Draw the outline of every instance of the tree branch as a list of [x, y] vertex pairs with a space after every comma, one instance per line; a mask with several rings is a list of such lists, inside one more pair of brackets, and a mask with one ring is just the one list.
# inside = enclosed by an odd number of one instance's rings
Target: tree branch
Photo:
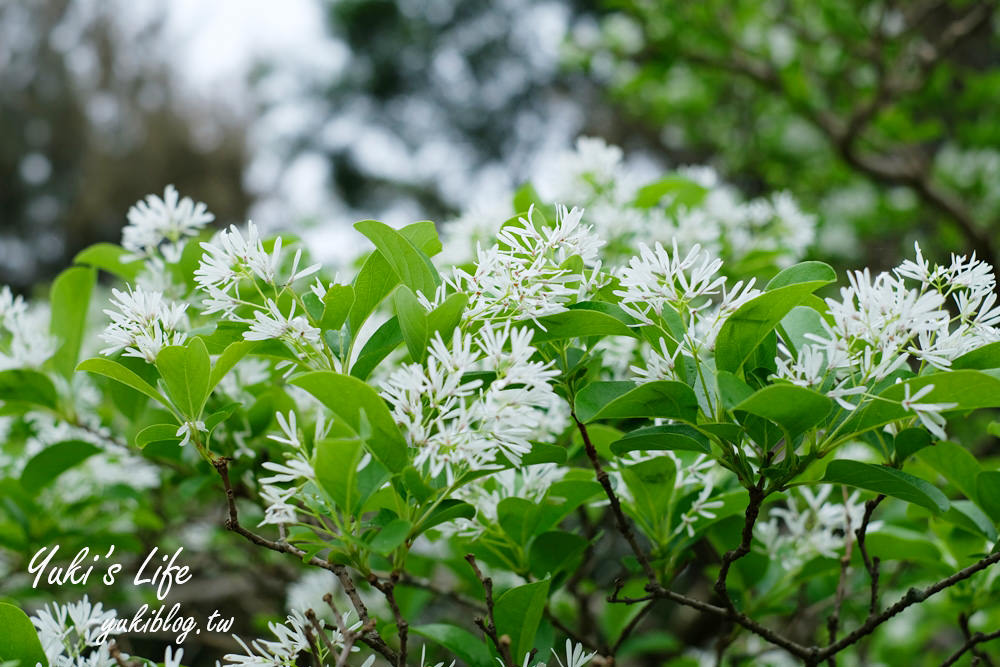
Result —
[[472, 554], [467, 554], [465, 559], [473, 569], [476, 576], [483, 586], [487, 612], [487, 618], [478, 617], [474, 619], [475, 623], [492, 642], [500, 654], [503, 667], [517, 667], [511, 654], [511, 638], [507, 635], [498, 636], [496, 628], [494, 611], [493, 583], [491, 578], [484, 576]]

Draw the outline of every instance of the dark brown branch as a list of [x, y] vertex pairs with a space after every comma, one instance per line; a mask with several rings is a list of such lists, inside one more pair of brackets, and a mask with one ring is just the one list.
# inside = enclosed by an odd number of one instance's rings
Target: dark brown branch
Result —
[[511, 638], [507, 635], [498, 636], [495, 622], [494, 609], [493, 583], [491, 578], [484, 576], [472, 554], [467, 554], [465, 559], [473, 569], [484, 590], [484, 595], [487, 612], [486, 620], [479, 616], [474, 619], [475, 623], [493, 643], [500, 655], [503, 667], [516, 667], [511, 651]]
[[601, 464], [599, 456], [591, 440], [586, 427], [573, 413], [573, 418], [582, 437], [587, 455], [595, 472], [597, 480], [601, 485], [610, 502], [611, 507], [619, 531], [627, 541], [650, 583], [654, 584], [659, 580], [647, 556], [639, 545], [631, 524], [626, 517], [623, 511], [619, 500], [612, 486], [608, 475]]
[[234, 491], [229, 476], [228, 469], [229, 459], [224, 457], [214, 459], [213, 464], [222, 480], [226, 495], [228, 508], [228, 514], [225, 524], [227, 529], [240, 535], [254, 544], [277, 552], [293, 555], [306, 563], [332, 572], [337, 576], [363, 624], [362, 641], [392, 663], [397, 663], [398, 656], [394, 650], [386, 644], [375, 629], [374, 625], [350, 575], [343, 565], [333, 564], [314, 556], [307, 559], [304, 551], [284, 541], [272, 541], [249, 530], [239, 523]]
[[756, 523], [762, 503], [766, 495], [763, 489], [763, 477], [756, 485], [748, 489], [749, 499], [741, 536], [741, 541], [737, 548], [728, 551], [723, 555], [722, 562], [718, 576], [713, 588], [727, 609], [736, 612], [733, 602], [728, 594], [727, 583], [728, 573], [733, 563], [749, 554], [753, 538], [753, 529]]
[[[341, 659], [340, 653], [336, 649], [329, 638], [323, 624], [320, 622], [313, 609], [306, 609], [305, 614], [306, 618], [315, 630], [318, 637], [321, 638], [328, 651], [330, 656], [339, 663]], [[344, 637], [346, 641], [346, 633]], [[345, 650], [349, 650], [348, 646]]]
[[869, 574], [871, 584], [870, 588], [869, 611], [869, 618], [877, 613], [878, 605], [879, 571], [880, 559], [876, 557], [869, 557], [866, 547], [866, 534], [873, 512], [886, 496], [880, 493], [877, 497], [866, 502], [861, 526], [855, 532], [863, 562]]
[[967, 636], [966, 642], [947, 659], [941, 663], [941, 667], [948, 667], [954, 664], [967, 652], [971, 652], [982, 661], [985, 659], [987, 666], [992, 664], [986, 654], [976, 651], [975, 647], [979, 644], [1000, 638], [1000, 630], [987, 634], [979, 632]]
[[398, 653], [397, 667], [405, 667], [407, 655], [408, 629], [408, 623], [403, 616], [395, 596], [395, 587], [399, 580], [400, 576], [398, 572], [393, 572], [387, 581], [382, 581], [373, 574], [369, 575], [368, 581], [374, 587], [383, 593], [393, 614], [396, 623], [400, 646]]

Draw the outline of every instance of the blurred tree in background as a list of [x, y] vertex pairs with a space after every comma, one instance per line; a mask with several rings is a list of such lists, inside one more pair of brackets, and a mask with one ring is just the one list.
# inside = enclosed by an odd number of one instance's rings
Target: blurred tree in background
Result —
[[[750, 192], [789, 189], [826, 224], [824, 247], [880, 267], [893, 262], [916, 239], [927, 239], [935, 251], [974, 251], [996, 264], [1000, 226], [1000, 188], [995, 184], [1000, 165], [997, 91], [1000, 86], [1000, 29], [995, 2], [942, 1], [904, 2], [761, 0], [686, 2], [641, 2], [608, 0], [599, 30], [577, 30], [570, 59], [603, 83], [630, 117], [654, 130], [664, 144], [694, 162], [710, 161]], [[855, 254], [855, 238], [863, 242]]]
[[241, 185], [246, 152], [241, 121], [179, 99], [167, 65], [150, 57], [147, 45], [157, 37], [158, 21], [129, 32], [115, 17], [112, 5], [61, 0], [0, 3], [0, 231], [0, 282], [22, 290], [66, 265], [76, 251], [99, 240], [119, 240], [125, 212], [138, 198], [171, 182], [199, 199], [210, 201], [220, 221], [243, 219], [250, 202]]

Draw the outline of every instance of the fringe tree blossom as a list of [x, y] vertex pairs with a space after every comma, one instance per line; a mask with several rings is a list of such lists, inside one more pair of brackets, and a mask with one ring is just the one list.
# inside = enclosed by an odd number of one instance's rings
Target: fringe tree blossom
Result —
[[56, 341], [49, 333], [49, 313], [44, 308], [30, 308], [20, 296], [14, 296], [9, 287], [5, 286], [0, 290], [0, 370], [28, 367], [39, 367], [52, 356], [56, 349]]
[[122, 230], [122, 246], [131, 253], [130, 258], [139, 259], [152, 258], [158, 250], [167, 262], [174, 263], [180, 259], [185, 239], [195, 235], [206, 225], [214, 220], [214, 215], [208, 211], [204, 203], [196, 203], [189, 197], [180, 198], [173, 185], [168, 185], [165, 189], [163, 198], [151, 194], [131, 207], [127, 213], [128, 223]]
[[943, 441], [947, 437], [944, 429], [945, 419], [940, 413], [957, 407], [958, 403], [919, 403], [918, 401], [935, 389], [933, 384], [926, 385], [911, 395], [911, 388], [907, 383], [904, 387], [904, 397], [901, 402], [903, 408], [914, 413], [928, 430], [939, 439]]
[[[314, 628], [301, 612], [294, 610], [287, 617], [284, 623], [269, 622], [268, 627], [275, 640], [257, 639], [248, 644], [234, 634], [234, 638], [245, 652], [226, 654], [223, 659], [226, 664], [243, 665], [258, 667], [296, 667], [299, 653], [313, 650], [305, 629], [315, 632]], [[326, 629], [326, 636], [330, 644], [338, 651], [344, 647], [344, 637], [338, 629]], [[355, 632], [362, 627], [361, 621], [351, 622], [353, 612], [349, 612], [344, 615], [344, 623], [348, 632]], [[316, 643], [316, 648], [321, 654], [315, 657], [321, 665], [328, 656], [326, 643], [320, 638]], [[363, 667], [370, 667], [374, 661], [373, 655], [363, 663]], [[359, 647], [351, 646], [350, 653], [361, 651]]]
[[[408, 364], [393, 373], [382, 387], [382, 395], [390, 404], [393, 415], [412, 447], [416, 448], [414, 464], [419, 467], [425, 466], [433, 477], [445, 472], [450, 483], [459, 471], [481, 469], [494, 464], [501, 455], [516, 465], [530, 449], [529, 438], [542, 419], [542, 411], [551, 403], [553, 394], [549, 381], [558, 374], [550, 365], [530, 360], [536, 350], [531, 345], [532, 331], [513, 328], [509, 322], [502, 325], [484, 325], [475, 336], [455, 330], [450, 347], [438, 336], [431, 342], [427, 364]], [[466, 380], [462, 376], [477, 371], [487, 371], [497, 374], [487, 385], [482, 379]]]
[[[844, 545], [844, 536], [848, 531], [848, 527], [855, 528], [860, 526], [864, 513], [864, 506], [855, 490], [842, 504], [828, 502], [833, 486], [825, 485], [813, 490], [807, 487], [796, 487], [796, 493], [789, 496], [785, 507], [771, 507], [767, 521], [758, 521], [755, 527], [755, 535], [764, 548], [764, 553], [769, 555], [786, 570], [794, 570], [816, 556], [837, 558]], [[869, 524], [869, 531], [878, 530], [879, 522]], [[800, 508], [798, 497], [804, 504]]]
[[31, 619], [50, 665], [54, 667], [67, 667], [79, 665], [93, 665], [103, 667], [115, 664], [109, 653], [107, 643], [99, 645], [98, 639], [102, 632], [102, 625], [112, 622], [118, 614], [112, 609], [104, 609], [101, 603], [92, 604], [87, 595], [75, 602], [64, 604], [51, 603], [39, 610]]
[[296, 522], [296, 508], [288, 502], [297, 492], [296, 488], [283, 489], [269, 484], [264, 484], [260, 492], [261, 498], [267, 503], [264, 519], [257, 525], [273, 524], [278, 525]]
[[[475, 270], [471, 273], [462, 268], [455, 268], [446, 282], [451, 288], [469, 294], [469, 304], [464, 316], [468, 320], [513, 320], [532, 319], [562, 311], [579, 290], [571, 284], [582, 282], [592, 285], [593, 274], [599, 273], [599, 262], [595, 265], [601, 242], [588, 225], [582, 223], [583, 210], [559, 208], [555, 227], [539, 227], [533, 220], [533, 209], [516, 224], [504, 227], [497, 236], [497, 243], [487, 249], [478, 249]], [[563, 265], [571, 257], [579, 257], [584, 265], [594, 265], [590, 278]]]
[[183, 344], [187, 336], [181, 329], [186, 326], [186, 304], [169, 301], [159, 292], [148, 292], [139, 287], [126, 291], [112, 289], [111, 305], [115, 308], [103, 310], [112, 320], [100, 337], [110, 345], [100, 352], [105, 355], [112, 355], [124, 350], [124, 355], [140, 358], [152, 364], [164, 346]]

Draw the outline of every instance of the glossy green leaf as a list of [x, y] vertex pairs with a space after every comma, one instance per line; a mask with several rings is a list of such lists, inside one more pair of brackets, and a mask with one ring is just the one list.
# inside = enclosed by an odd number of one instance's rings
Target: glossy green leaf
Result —
[[347, 285], [332, 285], [327, 290], [323, 300], [324, 307], [319, 322], [320, 328], [324, 330], [339, 330], [347, 319], [355, 300], [354, 287]]
[[823, 481], [830, 483], [837, 483], [876, 492], [922, 506], [934, 512], [946, 512], [951, 504], [941, 491], [926, 481], [890, 467], [849, 460], [834, 460], [828, 465]]
[[674, 461], [668, 457], [657, 457], [628, 465], [621, 470], [622, 477], [634, 500], [633, 504], [637, 513], [651, 525], [655, 525], [666, 516], [673, 493], [677, 470]]
[[410, 632], [434, 642], [447, 650], [470, 667], [493, 667], [494, 663], [486, 646], [480, 639], [467, 630], [454, 625], [439, 623], [415, 626], [410, 628]]
[[29, 617], [19, 608], [11, 604], [0, 602], [0, 663], [11, 661], [18, 661], [22, 667], [34, 667], [38, 664], [47, 667], [48, 663], [37, 633]]
[[417, 246], [398, 231], [383, 223], [373, 220], [364, 220], [354, 224], [354, 227], [372, 241], [402, 283], [414, 291], [423, 293], [425, 297], [432, 298], [440, 281], [440, 277], [430, 260]]
[[[399, 431], [384, 401], [372, 387], [358, 378], [329, 371], [314, 371], [293, 377], [289, 382], [300, 387], [318, 399], [349, 427], [354, 434], [365, 439], [366, 446], [376, 458], [392, 472], [400, 472], [408, 462], [406, 443]], [[370, 437], [365, 437], [361, 424], [365, 418], [372, 428]]]
[[[354, 302], [351, 307], [348, 320], [351, 330], [356, 333], [360, 330], [361, 325], [378, 305], [392, 290], [400, 282], [399, 277], [383, 254], [377, 250], [367, 257], [352, 286], [354, 293]], [[429, 257], [440, 251], [441, 247], [434, 224], [426, 221], [411, 224], [399, 229], [398, 233]]]
[[1000, 368], [1000, 342], [992, 342], [960, 356], [952, 361], [951, 370], [961, 370], [965, 369], [980, 370]]
[[550, 581], [544, 580], [516, 587], [506, 591], [496, 599], [494, 609], [497, 632], [498, 636], [507, 635], [511, 638], [511, 650], [515, 663], [521, 664], [523, 658], [533, 647], [536, 635], [548, 597]]
[[79, 440], [67, 440], [50, 445], [32, 457], [27, 463], [22, 471], [20, 480], [23, 488], [30, 493], [36, 493], [54, 480], [64, 472], [81, 463], [93, 455], [100, 452], [100, 448], [90, 443]]
[[916, 377], [890, 386], [879, 394], [879, 398], [855, 413], [841, 429], [844, 434], [857, 433], [881, 426], [896, 420], [914, 416], [913, 412], [906, 411], [899, 403], [904, 397], [905, 386], [909, 386], [912, 395], [927, 385], [934, 385], [934, 389], [920, 399], [921, 403], [957, 403], [955, 410], [964, 411], [983, 408], [1000, 407], [1000, 379], [984, 372], [973, 370], [957, 370]]
[[199, 419], [208, 395], [211, 372], [210, 358], [204, 342], [200, 338], [194, 337], [184, 346], [166, 346], [157, 354], [156, 365], [169, 395], [178, 411], [190, 420]]
[[908, 428], [902, 430], [894, 437], [893, 444], [897, 462], [902, 463], [910, 456], [926, 447], [930, 446], [934, 443], [931, 436], [924, 428]]
[[207, 390], [209, 394], [218, 384], [232, 369], [238, 363], [248, 354], [258, 347], [258, 342], [254, 341], [238, 340], [226, 346], [222, 353], [216, 360], [211, 369]]
[[141, 449], [154, 442], [159, 442], [170, 441], [179, 442], [182, 437], [177, 436], [178, 426], [175, 424], [154, 424], [143, 429], [135, 436], [135, 446]]
[[405, 541], [413, 525], [407, 520], [397, 518], [381, 528], [369, 544], [373, 551], [382, 555], [388, 555]]
[[460, 500], [450, 498], [441, 501], [426, 519], [420, 523], [413, 535], [418, 535], [440, 524], [461, 518], [470, 519], [476, 515], [475, 507], [468, 503]]
[[88, 309], [93, 288], [96, 282], [97, 273], [94, 268], [73, 267], [63, 271], [54, 281], [50, 293], [51, 317], [50, 332], [60, 344], [53, 356], [53, 364], [56, 370], [67, 378], [71, 376], [79, 358], [79, 354], [85, 330]]
[[992, 519], [975, 504], [968, 500], [956, 500], [951, 502], [951, 506], [942, 518], [975, 534], [981, 535], [992, 542], [996, 541], [997, 535], [995, 524]]
[[865, 539], [865, 544], [870, 556], [877, 557], [883, 561], [910, 561], [917, 560], [936, 564], [941, 562], [943, 556], [939, 547], [923, 534], [890, 525], [880, 527], [877, 531], [869, 531]]
[[369, 337], [351, 368], [351, 375], [363, 380], [395, 349], [404, 342], [401, 328], [397, 317], [393, 317], [384, 323]]
[[365, 499], [361, 498], [358, 488], [357, 468], [363, 454], [363, 446], [358, 438], [327, 438], [316, 441], [313, 453], [313, 465], [319, 485], [332, 499], [336, 505], [345, 515], [356, 516]]
[[582, 555], [586, 548], [588, 543], [584, 537], [575, 533], [557, 530], [545, 532], [537, 536], [531, 545], [529, 552], [529, 563], [532, 574], [538, 578], [554, 575], [563, 570], [571, 569]]
[[638, 417], [660, 417], [692, 422], [696, 420], [698, 407], [697, 398], [689, 386], [680, 382], [658, 381], [638, 385], [627, 381], [597, 382], [588, 385], [576, 395], [575, 411], [578, 418], [585, 423], [601, 419], [616, 419]]
[[964, 447], [948, 441], [941, 441], [937, 445], [922, 449], [917, 457], [947, 479], [967, 498], [971, 500], [976, 500], [976, 479], [982, 468], [974, 456]]
[[622, 438], [611, 444], [611, 450], [614, 454], [621, 455], [634, 451], [661, 451], [665, 450], [680, 451], [693, 451], [701, 453], [710, 453], [711, 449], [708, 438], [692, 427], [685, 425], [662, 425], [640, 428], [628, 433]]
[[8, 369], [0, 372], [0, 401], [26, 403], [56, 410], [58, 403], [58, 397], [55, 387], [50, 379], [42, 372], [26, 369]]
[[[775, 277], [769, 290], [745, 303], [724, 321], [716, 340], [716, 364], [718, 369], [736, 372], [743, 364], [757, 346], [795, 306], [801, 305], [815, 290], [835, 280], [835, 273], [826, 264], [806, 262], [807, 268], [797, 269], [803, 265], [792, 266]], [[805, 281], [789, 282], [803, 278], [811, 278]]]
[[598, 310], [574, 309], [537, 318], [533, 324], [535, 331], [533, 337], [533, 342], [538, 342], [595, 336], [605, 336], [609, 335], [635, 337], [635, 332], [619, 319]]
[[772, 421], [780, 425], [793, 437], [818, 424], [828, 415], [833, 406], [833, 401], [820, 393], [810, 389], [791, 384], [774, 384], [763, 388], [734, 407], [735, 410], [743, 411]]
[[138, 259], [127, 261], [123, 260], [129, 253], [123, 247], [110, 243], [97, 243], [79, 252], [73, 259], [73, 263], [86, 265], [106, 271], [128, 283], [133, 283], [144, 266], [142, 261]]
[[83, 371], [101, 375], [134, 389], [166, 406], [170, 405], [164, 396], [138, 375], [123, 365], [113, 360], [102, 358], [91, 358], [80, 363], [77, 367], [76, 371]]
[[517, 545], [525, 545], [532, 535], [539, 519], [538, 505], [524, 498], [510, 497], [502, 499], [497, 505], [497, 511], [498, 523]]
[[428, 314], [420, 304], [413, 291], [405, 285], [401, 285], [395, 291], [393, 301], [396, 314], [404, 341], [411, 358], [416, 361], [421, 361], [427, 353], [427, 347], [429, 339], [429, 329]]

